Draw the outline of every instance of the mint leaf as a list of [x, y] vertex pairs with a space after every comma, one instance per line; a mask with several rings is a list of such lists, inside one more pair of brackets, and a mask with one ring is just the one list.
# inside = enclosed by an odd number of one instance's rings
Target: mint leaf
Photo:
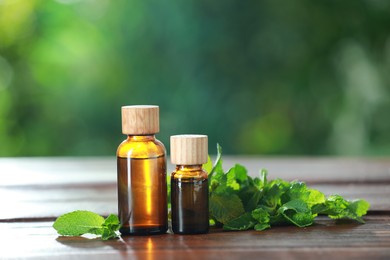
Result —
[[251, 214], [253, 218], [257, 221], [257, 224], [254, 226], [255, 230], [260, 231], [271, 227], [270, 224], [270, 217], [269, 213], [265, 210], [260, 208], [253, 210]]
[[245, 211], [249, 212], [255, 209], [257, 206], [262, 196], [262, 192], [260, 192], [256, 186], [252, 184], [253, 185], [248, 185], [244, 187], [240, 190], [238, 194], [242, 201], [244, 206]]
[[254, 227], [255, 223], [255, 221], [252, 216], [250, 212], [247, 212], [239, 217], [230, 221], [223, 226], [223, 229], [228, 230], [247, 230]]
[[242, 203], [240, 199], [236, 194], [227, 193], [225, 194], [212, 194], [209, 201], [209, 208], [212, 218], [224, 224], [225, 224], [234, 219], [245, 213]]
[[321, 203], [323, 204], [317, 204], [315, 205], [311, 208], [312, 210], [313, 215], [316, 216], [320, 213], [323, 214], [325, 214], [325, 211], [329, 208], [324, 204], [326, 203]]
[[268, 173], [269, 172], [265, 169], [261, 169], [260, 172], [260, 178], [255, 178], [255, 182], [256, 186], [260, 189], [262, 189], [266, 187], [267, 187], [268, 183], [267, 177]]
[[269, 213], [266, 210], [259, 208], [254, 210], [251, 213], [252, 217], [258, 222], [261, 223], [269, 223], [270, 217]]
[[[237, 164], [225, 173], [222, 166], [222, 150], [218, 143], [217, 148], [218, 153], [216, 161], [209, 175], [210, 219], [217, 225], [223, 223], [226, 230], [243, 230], [253, 228], [256, 230], [263, 230], [269, 228], [274, 225], [279, 225], [292, 224], [301, 227], [312, 225], [315, 217], [319, 214], [326, 214], [331, 218], [337, 219], [342, 218], [351, 219], [363, 223], [362, 216], [366, 214], [369, 207], [369, 203], [363, 200], [348, 201], [340, 196], [336, 195], [326, 198], [324, 194], [317, 190], [308, 188], [304, 182], [295, 181], [289, 182], [279, 179], [269, 181], [266, 170], [262, 169], [259, 177], [253, 178], [249, 177], [246, 168]], [[206, 164], [210, 167], [210, 163]]]
[[84, 211], [78, 210], [80, 211], [74, 211], [63, 215], [57, 218], [53, 225], [53, 226], [57, 231], [60, 235], [71, 236], [79, 236], [83, 234], [88, 233], [92, 229], [100, 228], [104, 221], [104, 218], [97, 214], [89, 211]]
[[307, 201], [309, 197], [310, 193], [307, 188], [305, 183], [301, 182], [294, 182], [296, 181], [289, 183], [289, 187], [288, 188], [283, 194], [281, 203], [283, 204], [287, 202], [292, 200], [299, 199], [305, 201]]
[[287, 220], [296, 225], [300, 227], [303, 227], [308, 226], [312, 224], [314, 218], [310, 209], [308, 205], [303, 200], [299, 199], [295, 199], [288, 202], [283, 205], [278, 209], [278, 213], [282, 214]]
[[336, 219], [350, 219], [355, 220], [361, 223], [364, 223], [362, 216], [366, 214], [369, 207], [369, 203], [364, 200], [360, 200], [348, 201], [339, 195], [332, 195], [327, 198], [325, 205], [325, 210], [319, 213], [326, 214], [331, 218]]
[[[351, 205], [350, 203], [349, 210], [354, 214], [352, 215], [359, 217], [357, 218], [361, 218], [364, 215], [366, 215], [368, 210], [370, 206], [370, 204], [366, 201], [362, 199], [358, 199], [356, 200], [350, 201]], [[364, 223], [363, 219], [361, 222]]]
[[241, 183], [241, 184], [246, 182], [248, 179], [247, 171], [245, 167], [239, 164], [235, 164], [234, 168], [233, 166], [235, 178], [237, 182]]
[[202, 165], [202, 167], [207, 173], [211, 173], [211, 172], [213, 168], [213, 166], [210, 156], [208, 156], [208, 159], [206, 163]]
[[57, 231], [60, 235], [73, 236], [78, 236], [89, 233], [90, 234], [101, 235], [102, 240], [105, 240], [118, 237], [117, 230], [119, 230], [120, 225], [119, 220], [117, 216], [112, 214], [105, 219], [99, 215], [95, 213], [88, 211], [75, 211], [63, 215], [58, 218], [53, 225], [53, 226]]
[[315, 205], [321, 204], [325, 202], [326, 198], [324, 194], [321, 192], [317, 190], [312, 189], [308, 189], [308, 190], [310, 193], [308, 198], [306, 202], [308, 203], [309, 207], [313, 207]]
[[236, 165], [229, 170], [226, 175], [227, 181], [226, 185], [234, 190], [238, 190], [240, 189], [240, 185], [237, 181], [236, 172]]
[[113, 214], [110, 214], [105, 220], [102, 225], [104, 227], [106, 227], [113, 230], [118, 230], [120, 226], [119, 220], [117, 216]]
[[209, 178], [211, 178], [212, 177], [214, 173], [223, 173], [222, 162], [222, 148], [217, 142], [217, 155], [216, 160], [212, 169], [209, 173]]
[[224, 172], [222, 166], [222, 148], [218, 143], [217, 146], [217, 155], [216, 160], [212, 169], [209, 173], [208, 177], [209, 179], [209, 191], [213, 191], [220, 183], [224, 174]]
[[103, 229], [102, 236], [102, 240], [107, 240], [109, 239], [118, 237], [117, 231], [119, 230], [120, 226], [119, 220], [117, 216], [113, 214], [110, 214], [105, 220], [103, 224], [102, 225]]
[[254, 227], [255, 230], [258, 231], [262, 231], [271, 227], [269, 224], [256, 224]]
[[275, 213], [282, 203], [281, 202], [281, 198], [284, 193], [290, 188], [290, 184], [287, 182], [282, 181], [277, 179], [270, 182], [265, 182], [267, 183], [263, 188], [263, 195], [260, 201], [259, 202], [259, 206], [262, 208], [266, 209], [269, 213], [273, 215]]

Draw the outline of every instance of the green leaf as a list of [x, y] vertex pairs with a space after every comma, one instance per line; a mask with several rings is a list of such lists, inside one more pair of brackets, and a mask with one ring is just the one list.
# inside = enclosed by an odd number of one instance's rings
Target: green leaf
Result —
[[[218, 143], [217, 148], [218, 153], [216, 161], [209, 175], [210, 218], [217, 224], [224, 224], [225, 229], [234, 230], [240, 230], [247, 229], [252, 227], [257, 230], [263, 230], [273, 225], [279, 225], [292, 224], [302, 227], [311, 225], [318, 214], [327, 214], [332, 218], [346, 218], [355, 220], [363, 223], [362, 216], [367, 212], [369, 205], [366, 201], [362, 200], [352, 201], [346, 201], [342, 197], [332, 196], [327, 199], [323, 193], [317, 190], [308, 188], [305, 183], [296, 181], [288, 182], [280, 179], [270, 180], [267, 179], [268, 175], [267, 170], [263, 169], [260, 172], [260, 176], [253, 179], [249, 176], [245, 167], [237, 164], [226, 173], [222, 169], [222, 150]], [[251, 212], [251, 218], [247, 214]]]
[[[349, 203], [351, 203], [349, 207], [350, 211], [352, 211], [354, 215], [360, 218], [361, 217], [364, 215], [366, 215], [368, 210], [370, 206], [370, 204], [366, 201], [362, 199], [357, 199], [359, 200], [354, 200]], [[363, 221], [360, 221], [364, 223], [365, 222], [361, 219]]]
[[253, 210], [251, 214], [253, 218], [257, 221], [257, 223], [254, 227], [255, 230], [257, 231], [261, 231], [271, 227], [270, 224], [270, 217], [269, 213], [266, 210], [259, 208], [254, 210]]
[[117, 216], [113, 214], [110, 214], [105, 220], [103, 224], [102, 223], [103, 232], [101, 233], [102, 237], [102, 240], [106, 240], [118, 237], [118, 235], [116, 231], [119, 230], [120, 226], [119, 220]]
[[272, 226], [276, 226], [285, 225], [292, 224], [290, 223], [292, 222], [285, 218], [283, 214], [276, 212], [275, 214], [270, 216], [270, 225]]
[[227, 179], [227, 181], [226, 185], [234, 190], [239, 190], [240, 188], [240, 186], [236, 179], [234, 166], [233, 168], [232, 168], [228, 171], [226, 175]]
[[326, 203], [321, 203], [323, 204], [318, 204], [314, 205], [311, 209], [314, 216], [316, 216], [320, 213], [325, 214], [324, 212], [329, 208], [324, 204]]
[[268, 185], [267, 179], [268, 171], [265, 169], [261, 169], [260, 174], [260, 182], [262, 186], [261, 188], [263, 188]]
[[313, 189], [308, 189], [309, 193], [310, 192], [309, 196], [307, 200], [309, 207], [313, 207], [315, 205], [324, 203], [326, 199], [325, 195], [321, 192], [317, 190]]
[[[219, 193], [221, 193], [225, 192], [226, 188], [226, 175], [223, 170], [222, 165], [222, 159], [221, 154], [222, 156], [222, 150], [221, 146], [217, 143], [217, 157], [214, 165], [208, 176], [209, 182], [209, 190], [210, 194], [214, 192], [215, 191]], [[219, 186], [224, 186], [222, 187]]]
[[101, 225], [104, 227], [106, 227], [111, 230], [115, 231], [119, 230], [120, 225], [119, 220], [117, 216], [113, 214], [110, 214], [105, 220], [103, 224]]
[[77, 210], [79, 211], [74, 211], [63, 215], [57, 218], [53, 225], [53, 226], [57, 231], [60, 235], [73, 236], [78, 236], [87, 233], [91, 230], [100, 228], [104, 222], [104, 218], [97, 214], [89, 211], [83, 211]]
[[265, 210], [261, 208], [260, 208], [253, 210], [251, 213], [252, 217], [258, 222], [262, 224], [269, 223], [270, 219], [270, 217], [269, 213]]
[[261, 231], [267, 229], [271, 227], [269, 224], [256, 224], [254, 227], [255, 230], [257, 231]]
[[223, 194], [212, 194], [209, 201], [209, 208], [211, 217], [221, 223], [225, 224], [234, 219], [240, 216], [245, 213], [242, 202], [239, 197], [235, 194], [229, 193]]
[[114, 231], [110, 229], [106, 228], [105, 229], [104, 227], [103, 232], [101, 235], [102, 240], [107, 240], [111, 239], [119, 237], [118, 236], [118, 234]]
[[214, 174], [220, 174], [218, 175], [224, 174], [224, 172], [222, 166], [222, 148], [217, 142], [217, 155], [215, 163], [212, 169], [209, 173], [209, 178], [212, 178]]
[[230, 221], [223, 226], [223, 229], [228, 230], [247, 230], [254, 227], [255, 223], [255, 221], [252, 217], [251, 213], [249, 212], [246, 213], [242, 215], [237, 218]]
[[203, 164], [203, 166], [202, 166], [204, 170], [208, 173], [210, 173], [212, 171], [213, 167], [213, 166], [210, 156], [208, 156], [208, 158], [207, 163]]
[[277, 209], [281, 204], [281, 197], [284, 193], [289, 187], [289, 183], [285, 182], [287, 183], [278, 180], [274, 180], [266, 185], [263, 189], [263, 195], [259, 203], [263, 208], [267, 208], [269, 212], [270, 213], [271, 213], [277, 210]]
[[237, 181], [241, 183], [243, 183], [247, 181], [248, 180], [247, 169], [243, 166], [239, 164], [237, 164], [234, 166], [235, 172], [235, 176]]
[[240, 183], [244, 183], [248, 181], [247, 171], [244, 167], [238, 164], [237, 164], [229, 170], [226, 174], [227, 182], [227, 186], [231, 187], [234, 190], [239, 190], [241, 186], [240, 187]]
[[326, 214], [331, 218], [336, 219], [350, 219], [355, 220], [361, 223], [364, 223], [362, 216], [366, 214], [370, 206], [368, 202], [364, 200], [360, 200], [348, 201], [342, 197], [338, 195], [332, 195], [327, 198], [325, 203], [326, 209], [319, 213]]
[[261, 198], [262, 194], [257, 188], [256, 186], [252, 185], [248, 185], [240, 190], [238, 194], [242, 201], [246, 212], [248, 212], [254, 210], [257, 206]]
[[118, 237], [117, 230], [119, 230], [120, 225], [119, 220], [117, 216], [112, 214], [105, 219], [99, 215], [95, 213], [88, 211], [75, 211], [63, 215], [58, 218], [53, 225], [59, 234], [63, 235], [74, 236], [78, 236], [89, 233], [97, 235], [101, 235], [102, 240], [105, 240]]
[[312, 189], [308, 189], [305, 183], [301, 182], [292, 182], [291, 181], [290, 186], [282, 196], [281, 199], [282, 204], [283, 204], [292, 200], [296, 200], [298, 199], [304, 201], [308, 206], [310, 208], [315, 205], [324, 203], [325, 201], [325, 195], [321, 192], [317, 190]]
[[305, 183], [301, 182], [292, 182], [291, 181], [290, 186], [286, 191], [281, 198], [281, 203], [283, 204], [292, 200], [301, 199], [299, 200], [307, 201], [309, 197], [310, 193], [307, 188]]
[[278, 209], [278, 213], [282, 214], [284, 217], [292, 223], [300, 227], [303, 227], [308, 226], [312, 224], [314, 218], [310, 209], [308, 205], [303, 200], [299, 199], [295, 199], [288, 202], [283, 205]]

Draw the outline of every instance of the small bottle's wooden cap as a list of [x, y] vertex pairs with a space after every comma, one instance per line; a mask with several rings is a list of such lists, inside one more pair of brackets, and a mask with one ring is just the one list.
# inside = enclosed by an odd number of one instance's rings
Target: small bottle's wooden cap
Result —
[[152, 105], [134, 105], [132, 106], [122, 106], [121, 110], [122, 116], [122, 133], [128, 135], [141, 135], [154, 134], [159, 132], [159, 107]]
[[170, 137], [171, 159], [172, 164], [181, 165], [197, 165], [206, 163], [208, 158], [208, 139], [207, 135], [176, 135]]

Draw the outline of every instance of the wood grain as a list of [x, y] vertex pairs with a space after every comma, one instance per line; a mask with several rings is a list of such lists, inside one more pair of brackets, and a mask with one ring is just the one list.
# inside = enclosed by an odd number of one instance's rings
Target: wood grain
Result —
[[175, 165], [196, 165], [205, 164], [208, 160], [208, 137], [205, 135], [175, 135], [170, 137], [171, 163]]
[[41, 259], [53, 257], [63, 259], [77, 256], [81, 258], [104, 258], [117, 259], [121, 258], [174, 259], [213, 259], [217, 258], [230, 259], [241, 259], [246, 256], [252, 259], [260, 257], [298, 259], [304, 257], [324, 259], [353, 257], [359, 259], [390, 257], [390, 228], [388, 216], [369, 216], [365, 225], [347, 222], [340, 223], [324, 218], [319, 219], [315, 225], [307, 228], [289, 227], [277, 227], [261, 232], [252, 231], [234, 232], [226, 232], [219, 229], [211, 229], [210, 234], [198, 235], [176, 235], [170, 234], [150, 236], [131, 236], [116, 240], [105, 241], [81, 237], [58, 237], [55, 230], [51, 228], [52, 222], [10, 223], [0, 223], [0, 230], [8, 236], [0, 236], [1, 252], [1, 257], [11, 257], [15, 258], [32, 257]]

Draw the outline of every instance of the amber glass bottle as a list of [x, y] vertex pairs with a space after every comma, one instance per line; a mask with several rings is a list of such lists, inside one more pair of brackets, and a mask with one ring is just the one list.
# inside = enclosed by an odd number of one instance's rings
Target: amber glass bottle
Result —
[[128, 135], [126, 139], [120, 144], [117, 151], [117, 176], [119, 217], [121, 225], [120, 231], [122, 235], [141, 235], [167, 233], [167, 196], [166, 173], [166, 153], [164, 145], [155, 138], [155, 133], [159, 132], [159, 106], [124, 106], [122, 109], [122, 133]]
[[171, 162], [176, 165], [176, 169], [171, 175], [171, 204], [172, 226], [172, 232], [179, 234], [194, 234], [207, 233], [209, 229], [208, 181], [207, 172], [202, 169], [202, 164], [207, 162], [208, 151], [207, 136], [203, 135], [177, 135], [171, 137]]

